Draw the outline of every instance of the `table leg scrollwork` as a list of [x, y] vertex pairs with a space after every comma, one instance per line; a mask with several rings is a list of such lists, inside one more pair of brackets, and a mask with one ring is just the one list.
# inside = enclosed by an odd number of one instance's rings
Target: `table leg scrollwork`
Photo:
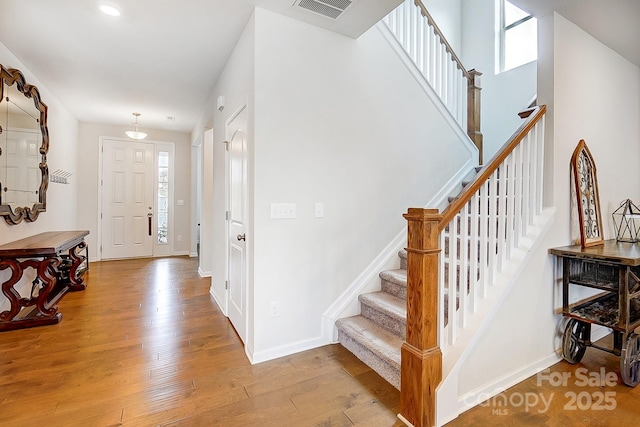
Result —
[[0, 321], [11, 321], [20, 311], [20, 294], [15, 290], [14, 285], [19, 281], [22, 276], [22, 269], [18, 261], [11, 259], [0, 260], [0, 271], [3, 270], [10, 269], [11, 273], [10, 278], [2, 283], [2, 291], [3, 293], [10, 303], [10, 309], [0, 313]]
[[[36, 259], [29, 259], [21, 261], [10, 259], [0, 259], [0, 270], [10, 269], [11, 277], [2, 283], [2, 291], [10, 303], [10, 308], [0, 313], [0, 331], [57, 323], [61, 320], [62, 315], [58, 312], [58, 308], [55, 303], [59, 298], [52, 294], [56, 286], [56, 277], [52, 273], [60, 262], [59, 258], [45, 258], [40, 260]], [[15, 287], [21, 280], [27, 268], [35, 269], [36, 275], [29, 297], [22, 297]], [[39, 288], [36, 293], [35, 287]], [[35, 308], [29, 310], [30, 306]]]
[[[80, 271], [81, 267], [88, 260], [88, 250], [86, 242], [83, 241], [69, 251], [69, 257], [72, 263], [69, 272], [69, 279], [72, 291], [82, 290], [86, 289], [86, 284], [85, 284], [81, 273], [85, 273]], [[83, 252], [84, 250], [84, 254], [80, 254]]]

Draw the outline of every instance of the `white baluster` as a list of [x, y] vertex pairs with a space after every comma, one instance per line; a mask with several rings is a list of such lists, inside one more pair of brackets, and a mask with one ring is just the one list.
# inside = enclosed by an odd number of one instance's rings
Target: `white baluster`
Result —
[[425, 40], [424, 25], [425, 21], [420, 14], [417, 17], [416, 23], [417, 49], [416, 53], [417, 57], [415, 62], [418, 68], [423, 76], [425, 75], [425, 61], [424, 56], [426, 47], [424, 42]]
[[515, 195], [516, 173], [515, 157], [513, 151], [507, 158], [505, 162], [507, 164], [508, 172], [507, 202], [506, 205], [507, 212], [506, 233], [506, 251], [505, 256], [506, 260], [510, 260], [514, 246], [515, 213]]
[[449, 257], [447, 285], [448, 293], [448, 311], [449, 341], [451, 345], [455, 344], [457, 337], [458, 324], [457, 307], [457, 288], [456, 284], [457, 274], [457, 265], [458, 223], [458, 215], [449, 224]]
[[538, 180], [537, 184], [536, 207], [536, 213], [539, 214], [542, 212], [543, 203], [544, 203], [543, 197], [544, 175], [544, 154], [545, 150], [544, 144], [545, 122], [546, 116], [543, 116], [541, 121], [536, 124], [536, 141], [538, 149], [537, 154]]
[[479, 249], [480, 240], [478, 235], [479, 231], [479, 217], [478, 213], [479, 209], [479, 203], [481, 203], [480, 193], [477, 191], [470, 201], [470, 216], [469, 239], [469, 272], [468, 274], [470, 287], [469, 292], [469, 305], [471, 312], [475, 312], [477, 309], [478, 283]]
[[522, 150], [524, 157], [522, 160], [524, 167], [522, 177], [524, 184], [524, 203], [522, 204], [524, 208], [523, 219], [525, 227], [524, 232], [526, 234], [530, 224], [534, 223], [531, 213], [531, 198], [535, 197], [535, 193], [531, 193], [531, 189], [536, 187], [532, 181], [531, 170], [536, 167], [531, 164], [531, 147], [529, 139], [529, 135], [527, 135], [520, 144], [522, 145]]
[[522, 181], [523, 167], [522, 146], [518, 145], [512, 154], [515, 160], [516, 167], [515, 174], [515, 200], [514, 223], [514, 246], [517, 247], [520, 245], [520, 237], [523, 236], [523, 223], [522, 219], [523, 199], [523, 183]]
[[479, 209], [480, 207], [479, 222], [480, 229], [479, 238], [479, 249], [480, 253], [479, 260], [479, 294], [485, 299], [487, 292], [487, 274], [489, 262], [488, 257], [489, 234], [488, 233], [489, 209], [488, 209], [490, 201], [489, 192], [489, 180], [481, 186], [479, 198], [480, 198]]
[[497, 250], [497, 261], [496, 270], [499, 274], [503, 268], [503, 264], [505, 257], [506, 211], [506, 199], [508, 176], [509, 171], [508, 171], [504, 162], [499, 166], [498, 191], [497, 220], [497, 236], [496, 240]]
[[445, 315], [445, 289], [444, 276], [445, 266], [447, 263], [447, 254], [445, 254], [445, 250], [447, 242], [447, 233], [444, 231], [439, 235], [441, 254], [439, 258], [439, 273], [438, 277], [439, 287], [438, 298], [439, 302], [438, 323], [440, 331], [438, 340], [440, 344], [440, 348], [443, 350], [448, 347], [449, 340], [448, 329], [448, 325], [445, 325], [446, 321]]
[[467, 325], [469, 306], [468, 283], [469, 252], [468, 248], [469, 240], [470, 203], [467, 203], [463, 209], [460, 218], [460, 237], [459, 250], [460, 254], [459, 259], [459, 271], [458, 275], [459, 281], [459, 296], [460, 294], [459, 310], [461, 314], [460, 323], [460, 328], [465, 328]]
[[495, 276], [496, 262], [497, 238], [497, 223], [498, 219], [497, 212], [498, 195], [497, 174], [495, 171], [491, 176], [489, 182], [489, 208], [489, 236], [488, 259], [488, 268], [487, 285], [490, 286], [494, 283]]

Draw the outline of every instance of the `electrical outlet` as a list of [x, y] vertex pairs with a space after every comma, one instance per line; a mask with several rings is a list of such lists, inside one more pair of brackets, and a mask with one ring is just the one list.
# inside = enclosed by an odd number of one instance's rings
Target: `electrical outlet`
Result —
[[180, 242], [182, 241], [182, 235], [177, 235], [177, 241]]
[[279, 312], [279, 302], [277, 301], [272, 301], [270, 307], [270, 316], [273, 317], [277, 317], [280, 315]]

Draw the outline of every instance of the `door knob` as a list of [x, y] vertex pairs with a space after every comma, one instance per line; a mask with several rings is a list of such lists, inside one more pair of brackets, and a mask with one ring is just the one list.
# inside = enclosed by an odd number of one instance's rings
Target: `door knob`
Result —
[[240, 234], [238, 235], [237, 236], [237, 240], [240, 241], [246, 241], [245, 236], [245, 234]]

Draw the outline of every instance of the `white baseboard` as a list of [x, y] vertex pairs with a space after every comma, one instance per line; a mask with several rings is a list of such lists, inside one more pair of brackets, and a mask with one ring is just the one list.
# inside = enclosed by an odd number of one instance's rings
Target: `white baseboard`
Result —
[[[497, 395], [559, 362], [563, 360], [561, 347], [551, 354], [531, 364], [511, 373], [507, 374], [469, 392], [459, 397], [457, 403], [455, 410], [449, 412], [438, 416], [438, 425], [443, 425], [450, 422], [464, 412]], [[610, 333], [610, 329], [592, 324], [591, 340], [596, 341], [604, 337]]]
[[189, 251], [174, 251], [173, 256], [187, 256], [189, 255]]
[[489, 398], [493, 397], [515, 385], [559, 362], [562, 358], [557, 351], [546, 357], [507, 375], [497, 379], [459, 397], [458, 402], [458, 414], [452, 414], [444, 419], [437, 420], [443, 424], [452, 420], [462, 413], [476, 406], [485, 401]]
[[198, 269], [198, 273], [200, 276], [201, 277], [212, 277], [212, 271], [204, 271], [199, 268]]
[[318, 337], [311, 339], [297, 342], [257, 352], [251, 352], [246, 349], [245, 351], [251, 363], [256, 364], [286, 356], [308, 350], [320, 347], [329, 344], [323, 337]]
[[198, 257], [198, 253], [196, 252], [189, 252], [189, 257]]
[[225, 307], [218, 299], [213, 291], [213, 287], [210, 287], [210, 289], [209, 293], [211, 297], [217, 305], [220, 310], [225, 317], [228, 317], [228, 314], [226, 312]]

